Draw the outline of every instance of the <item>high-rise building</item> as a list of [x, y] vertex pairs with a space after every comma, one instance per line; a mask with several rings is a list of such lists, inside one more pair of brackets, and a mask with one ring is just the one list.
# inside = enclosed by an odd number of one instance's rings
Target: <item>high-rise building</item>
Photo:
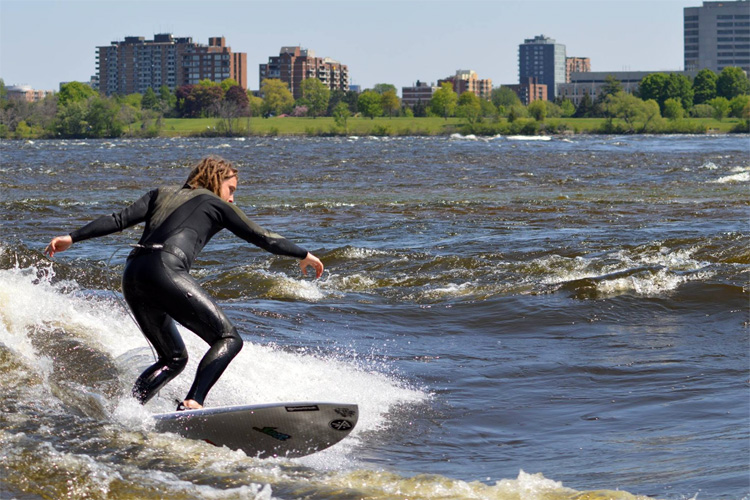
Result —
[[217, 82], [232, 78], [243, 88], [247, 88], [247, 61], [245, 53], [232, 52], [226, 44], [224, 37], [211, 37], [208, 45], [194, 43], [191, 37], [176, 38], [169, 34], [157, 34], [152, 41], [139, 36], [128, 36], [121, 42], [114, 41], [108, 46], [97, 47], [97, 75], [99, 82], [99, 91], [107, 95], [120, 94], [144, 93], [149, 87], [156, 90], [165, 85], [173, 90], [182, 85], [195, 84], [206, 79]]
[[329, 58], [318, 58], [312, 50], [295, 46], [293, 47], [282, 47], [278, 56], [269, 56], [268, 64], [259, 64], [259, 81], [262, 87], [262, 82], [267, 79], [278, 79], [286, 83], [295, 99], [299, 99], [302, 95], [301, 82], [309, 78], [317, 78], [331, 90], [349, 91], [349, 75], [347, 66]]
[[540, 35], [532, 39], [526, 39], [523, 44], [519, 45], [519, 83], [529, 82], [528, 78], [535, 78], [537, 83], [547, 85], [548, 100], [554, 100], [556, 96], [556, 86], [566, 82], [566, 50], [565, 45], [556, 43], [554, 39]]
[[479, 97], [485, 99], [490, 99], [492, 88], [492, 79], [479, 79], [476, 72], [472, 70], [458, 70], [455, 75], [438, 81], [438, 87], [442, 82], [447, 82], [451, 83], [455, 92], [459, 95], [467, 91], [472, 92]]
[[750, 3], [746, 0], [728, 1], [705, 1], [701, 7], [684, 7], [684, 70], [698, 70], [706, 68], [718, 73], [726, 67], [733, 66], [739, 67], [750, 74]]

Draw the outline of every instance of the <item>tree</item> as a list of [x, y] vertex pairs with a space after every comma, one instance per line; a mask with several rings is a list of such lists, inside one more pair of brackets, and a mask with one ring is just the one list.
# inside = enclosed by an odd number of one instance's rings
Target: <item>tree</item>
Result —
[[457, 115], [465, 119], [471, 126], [481, 118], [481, 105], [479, 97], [472, 92], [467, 91], [461, 94], [458, 98]]
[[732, 99], [729, 104], [730, 106], [730, 115], [734, 117], [745, 119], [750, 118], [750, 96], [746, 95], [740, 95]]
[[605, 97], [616, 94], [623, 91], [623, 89], [620, 81], [616, 79], [613, 75], [607, 75], [605, 78], [605, 82], [600, 91], [600, 95]]
[[358, 109], [363, 115], [372, 119], [377, 116], [381, 116], [383, 112], [382, 107], [381, 95], [372, 90], [367, 90], [360, 95], [358, 101]]
[[262, 110], [263, 116], [267, 117], [273, 115], [279, 115], [290, 112], [294, 104], [294, 99], [286, 84], [278, 79], [267, 79], [262, 82], [261, 89], [261, 93], [263, 96], [263, 105]]
[[87, 136], [101, 138], [108, 138], [119, 137], [123, 131], [123, 124], [119, 121], [118, 116], [120, 108], [115, 101], [103, 97], [97, 96], [87, 100], [88, 108], [85, 119], [88, 124]]
[[395, 94], [397, 93], [397, 89], [394, 85], [390, 84], [383, 83], [379, 83], [374, 86], [372, 90], [382, 95], [386, 93], [387, 92], [391, 91]]
[[750, 82], [740, 67], [725, 67], [722, 71], [717, 80], [717, 96], [730, 100], [737, 96], [750, 93]]
[[660, 103], [664, 102], [666, 99], [664, 92], [667, 83], [668, 75], [665, 73], [653, 73], [644, 77], [639, 84], [638, 95], [641, 99], [645, 100], [652, 99]]
[[351, 114], [348, 106], [344, 101], [340, 101], [333, 110], [332, 114], [336, 125], [344, 129], [346, 134], [348, 132], [348, 128], [347, 123], [349, 118]]
[[672, 73], [667, 77], [663, 91], [663, 101], [657, 101], [663, 111], [665, 102], [669, 99], [676, 99], [680, 101], [683, 109], [690, 109], [693, 104], [693, 98], [694, 94], [691, 82], [686, 76], [680, 74]]
[[542, 122], [546, 118], [547, 112], [547, 107], [545, 101], [541, 100], [535, 100], [529, 104], [527, 108], [530, 115], [537, 121]]
[[400, 101], [394, 89], [389, 89], [382, 93], [381, 94], [381, 106], [384, 112], [385, 113], [392, 117], [394, 111], [400, 108]]
[[219, 84], [224, 92], [225, 93], [231, 88], [235, 86], [239, 86], [239, 84], [236, 80], [229, 78], [228, 78], [224, 80]]
[[659, 107], [655, 100], [650, 100], [646, 102], [626, 92], [619, 92], [619, 93], [607, 96], [604, 102], [604, 110], [610, 122], [615, 118], [623, 120], [628, 127], [628, 132], [636, 132], [636, 124], [640, 122], [642, 125], [640, 131], [645, 131], [649, 123], [659, 116]]
[[328, 107], [328, 103], [330, 98], [330, 89], [317, 78], [306, 78], [301, 85], [302, 96], [298, 104], [307, 106], [308, 110], [308, 114], [315, 118], [325, 113]]
[[694, 100], [694, 104], [700, 104], [705, 103], [716, 97], [718, 75], [709, 69], [702, 69], [696, 76], [693, 82]]
[[458, 99], [457, 95], [453, 90], [452, 84], [449, 82], [443, 82], [439, 90], [435, 91], [430, 102], [430, 110], [436, 115], [444, 117], [446, 119], [454, 114]]
[[229, 88], [224, 95], [224, 101], [233, 104], [237, 109], [240, 116], [247, 116], [249, 113], [249, 101], [247, 93], [240, 85], [236, 85]]
[[250, 116], [262, 116], [263, 99], [254, 95], [249, 91], [247, 91], [248, 101], [248, 110]]
[[683, 118], [685, 112], [680, 100], [672, 98], [665, 100], [663, 115], [666, 118], [673, 121]]
[[168, 86], [162, 85], [159, 91], [159, 97], [161, 108], [162, 113], [167, 114], [171, 113], [174, 110], [176, 110], [177, 102], [176, 94], [172, 92]]
[[58, 94], [58, 103], [63, 106], [71, 102], [79, 102], [87, 100], [88, 98], [97, 96], [98, 94], [94, 89], [87, 85], [80, 82], [70, 82], [62, 85]]
[[563, 98], [560, 104], [561, 112], [561, 117], [572, 117], [576, 112], [576, 108], [572, 101], [566, 98]]
[[149, 87], [143, 95], [141, 102], [141, 109], [159, 110], [161, 107], [159, 99], [153, 89], [154, 88]]
[[584, 94], [577, 107], [574, 115], [573, 116], [577, 118], [589, 117], [593, 109], [593, 102], [588, 92], [584, 91]]
[[715, 98], [707, 103], [714, 109], [714, 118], [721, 121], [726, 117], [729, 112], [730, 108], [729, 100], [724, 97], [719, 96]]
[[521, 102], [516, 93], [508, 87], [500, 87], [492, 90], [491, 95], [491, 100], [499, 112], [503, 113], [507, 110], [509, 110], [515, 105], [520, 105]]

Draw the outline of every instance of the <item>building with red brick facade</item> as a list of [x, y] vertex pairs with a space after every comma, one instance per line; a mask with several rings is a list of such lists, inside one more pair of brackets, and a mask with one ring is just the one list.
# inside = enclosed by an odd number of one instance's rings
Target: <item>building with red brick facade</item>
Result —
[[576, 72], [591, 72], [591, 63], [590, 58], [584, 57], [566, 57], [566, 83], [570, 83], [572, 73]]
[[546, 84], [540, 84], [535, 77], [529, 77], [519, 84], [515, 85], [502, 85], [511, 89], [516, 93], [523, 104], [527, 105], [536, 100], [548, 100], [548, 88]]
[[281, 47], [279, 55], [269, 57], [268, 63], [259, 65], [259, 81], [262, 87], [262, 82], [267, 79], [279, 79], [287, 84], [295, 99], [299, 99], [302, 95], [301, 84], [307, 78], [317, 78], [327, 87], [331, 90], [349, 91], [349, 75], [347, 66], [329, 58], [322, 58], [316, 57], [313, 51], [299, 46]]
[[217, 82], [232, 78], [243, 88], [247, 89], [247, 54], [234, 52], [226, 44], [225, 37], [211, 37], [207, 46], [193, 42], [191, 37], [174, 37], [170, 34], [156, 34], [153, 40], [147, 40], [143, 37], [130, 36], [121, 42], [112, 41], [110, 46], [97, 46], [97, 73], [100, 91], [106, 95], [121, 94], [143, 93], [149, 88], [156, 90], [165, 85], [173, 90], [182, 85], [196, 84], [205, 79]]

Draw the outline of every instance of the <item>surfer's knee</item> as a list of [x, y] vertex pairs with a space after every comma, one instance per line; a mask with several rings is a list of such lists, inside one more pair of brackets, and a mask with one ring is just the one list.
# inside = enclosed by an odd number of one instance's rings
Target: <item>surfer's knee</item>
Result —
[[188, 356], [187, 352], [184, 352], [170, 359], [166, 360], [166, 365], [169, 370], [175, 373], [175, 375], [181, 373], [187, 365], [188, 361]]
[[233, 325], [222, 337], [222, 341], [226, 350], [228, 356], [234, 357], [240, 352], [244, 345], [244, 343], [237, 330]]

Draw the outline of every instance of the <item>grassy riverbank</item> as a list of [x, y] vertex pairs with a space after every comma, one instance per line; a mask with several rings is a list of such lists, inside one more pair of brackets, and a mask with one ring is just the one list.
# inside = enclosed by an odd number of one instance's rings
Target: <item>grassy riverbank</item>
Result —
[[[279, 118], [245, 118], [237, 120], [233, 125], [236, 135], [273, 136], [376, 135], [380, 136], [435, 135], [449, 135], [453, 133], [471, 133], [464, 120], [457, 118], [444, 119], [435, 117], [417, 118], [400, 117], [394, 118], [349, 118], [345, 128], [336, 125], [334, 119], [329, 117], [309, 118], [283, 117]], [[510, 124], [503, 119], [495, 123], [487, 121], [474, 127], [477, 133], [497, 133], [530, 135], [550, 133], [607, 133], [607, 120], [603, 118], [550, 118], [541, 123], [531, 119], [522, 119]], [[657, 127], [646, 131], [652, 133], [729, 133], [736, 129], [741, 120], [734, 118], [728, 118], [722, 121], [706, 118], [689, 118], [678, 122], [660, 121]], [[169, 118], [164, 120], [159, 135], [169, 137], [215, 135], [222, 135], [219, 121], [213, 118], [185, 119]], [[624, 126], [616, 120], [612, 123], [617, 127]], [[615, 129], [609, 132], [619, 132]]]

